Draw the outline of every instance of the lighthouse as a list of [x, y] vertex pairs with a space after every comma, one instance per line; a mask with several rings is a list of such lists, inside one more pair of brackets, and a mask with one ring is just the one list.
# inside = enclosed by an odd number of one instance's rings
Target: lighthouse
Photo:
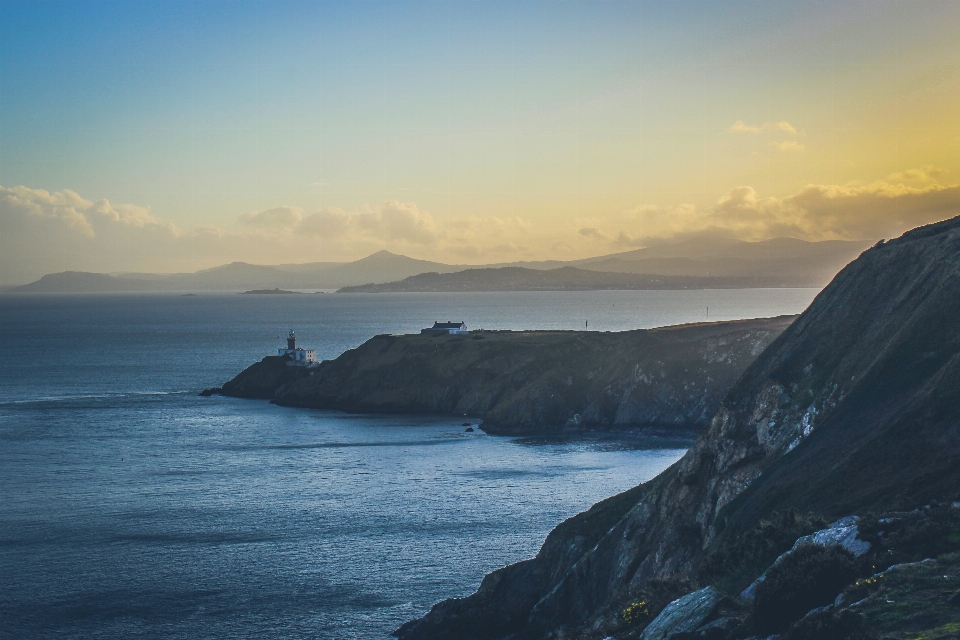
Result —
[[315, 349], [305, 349], [296, 347], [296, 339], [295, 332], [291, 330], [287, 338], [287, 347], [278, 349], [278, 356], [288, 356], [292, 358], [294, 364], [305, 366], [310, 364], [317, 363], [317, 354]]

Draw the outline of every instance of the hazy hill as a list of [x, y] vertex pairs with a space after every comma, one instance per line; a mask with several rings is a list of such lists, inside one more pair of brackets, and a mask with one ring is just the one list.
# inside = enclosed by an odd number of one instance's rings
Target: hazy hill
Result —
[[128, 273], [114, 275], [77, 272], [50, 274], [33, 283], [9, 289], [14, 292], [41, 292], [52, 293], [75, 292], [182, 291], [239, 291], [253, 289], [331, 289], [373, 282], [385, 282], [430, 270], [447, 272], [461, 268], [407, 257], [382, 251], [352, 263], [314, 263], [310, 265], [292, 265], [270, 266], [237, 262], [191, 273], [162, 274]]
[[[804, 523], [855, 515], [872, 518], [873, 526], [853, 530], [867, 539], [872, 554], [859, 570], [866, 577], [895, 563], [933, 557], [932, 571], [892, 572], [893, 599], [882, 583], [845, 602], [864, 599], [873, 613], [868, 620], [842, 601], [808, 623], [808, 632], [783, 638], [876, 637], [879, 633], [852, 635], [816, 630], [815, 624], [859, 623], [898, 632], [884, 637], [952, 637], [960, 620], [960, 611], [947, 604], [946, 576], [955, 574], [960, 538], [956, 514], [960, 497], [960, 218], [918, 229], [867, 251], [829, 284], [808, 309], [755, 360], [727, 395], [707, 430], [681, 460], [651, 481], [608, 500], [561, 524], [550, 534], [537, 556], [489, 574], [475, 594], [437, 604], [424, 618], [404, 625], [396, 634], [404, 640], [495, 638], [665, 638], [641, 633], [649, 617], [626, 621], [622, 612], [633, 602], [647, 601], [655, 614], [674, 597], [708, 585], [733, 596], [764, 569], [739, 577], [748, 561], [764, 556], [768, 565], [805, 533]], [[681, 637], [747, 638], [757, 608], [727, 600], [733, 617], [726, 628], [708, 636], [689, 633]], [[898, 544], [879, 534], [911, 519], [921, 523]], [[693, 598], [673, 612], [693, 616], [699, 599]], [[932, 519], [938, 508], [944, 515], [939, 525]], [[844, 582], [822, 604], [830, 604]], [[881, 520], [872, 514], [896, 512]], [[807, 577], [798, 573], [792, 585]]]
[[761, 286], [823, 286], [841, 269], [867, 247], [867, 243], [840, 241], [808, 242], [790, 238], [780, 238], [761, 242], [719, 241], [706, 245], [705, 241], [699, 240], [642, 249], [578, 263], [579, 268], [610, 272], [680, 276], [752, 278], [767, 283]]
[[[161, 274], [139, 273], [99, 274], [72, 272], [48, 275], [33, 283], [8, 289], [17, 292], [209, 291], [216, 290], [239, 291], [253, 289], [338, 289], [344, 287], [394, 282], [425, 273], [445, 274], [470, 270], [514, 267], [530, 270], [554, 270], [567, 266], [593, 271], [675, 277], [743, 279], [739, 285], [721, 284], [716, 286], [821, 286], [864, 248], [864, 243], [835, 241], [814, 243], [788, 238], [753, 243], [721, 239], [697, 239], [571, 262], [547, 261], [502, 263], [482, 266], [454, 265], [415, 259], [385, 251], [348, 263], [322, 262], [302, 264], [259, 265], [237, 262], [192, 273]], [[598, 288], [623, 288], [604, 284], [610, 279], [599, 279]], [[550, 289], [569, 286], [550, 285]], [[486, 284], [481, 291], [496, 285]]]
[[448, 274], [424, 273], [396, 282], [341, 288], [338, 293], [433, 292], [528, 291], [626, 290], [649, 289], [672, 289], [739, 288], [754, 286], [766, 286], [748, 278], [726, 278], [642, 275], [596, 271], [566, 266], [558, 269], [544, 270], [515, 267], [468, 269]]

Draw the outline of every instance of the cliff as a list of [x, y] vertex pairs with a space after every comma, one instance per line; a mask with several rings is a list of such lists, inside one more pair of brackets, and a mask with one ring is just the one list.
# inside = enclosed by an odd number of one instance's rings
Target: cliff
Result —
[[706, 426], [727, 390], [759, 353], [793, 320], [792, 317], [713, 323], [613, 333], [543, 331], [521, 332], [473, 332], [468, 335], [378, 335], [359, 347], [308, 370], [284, 365], [279, 358], [266, 358], [223, 386], [222, 393], [241, 397], [269, 398], [282, 405], [360, 412], [414, 413], [439, 412], [483, 418], [482, 429], [495, 434], [529, 434], [582, 429], [647, 427], [693, 432]]
[[[843, 270], [800, 317], [753, 362], [728, 393], [705, 431], [682, 459], [658, 477], [561, 524], [549, 536], [536, 557], [488, 574], [474, 595], [437, 604], [424, 618], [405, 624], [396, 634], [404, 640], [495, 638], [593, 638], [742, 637], [753, 634], [766, 614], [758, 603], [716, 599], [721, 592], [733, 596], [801, 535], [833, 518], [901, 510], [922, 515], [926, 506], [960, 500], [960, 218], [911, 231], [898, 239], [874, 246]], [[787, 638], [866, 637], [884, 625], [903, 630], [907, 620], [882, 599], [870, 595], [874, 613], [837, 603], [790, 626]], [[724, 615], [715, 619], [733, 621], [723, 630], [689, 627], [687, 636], [661, 633], [666, 618], [696, 611], [707, 600], [711, 611], [723, 606], [746, 607], [748, 618]], [[915, 525], [925, 533], [913, 536], [914, 559], [960, 550], [960, 522], [946, 518], [943, 525]], [[873, 520], [873, 549], [878, 551], [884, 530], [908, 518], [903, 514]], [[830, 636], [822, 625], [868, 625], [866, 630]], [[941, 610], [951, 595], [939, 588], [927, 608]], [[828, 568], [848, 563], [852, 572], [865, 570], [838, 551]], [[958, 557], [947, 554], [935, 561], [953, 576]], [[879, 571], [899, 549], [871, 557]], [[911, 631], [928, 629], [932, 619], [916, 618]], [[877, 584], [883, 575], [857, 581], [848, 588]], [[953, 615], [941, 629], [955, 631], [960, 619]], [[810, 582], [812, 573], [797, 570], [795, 582]]]

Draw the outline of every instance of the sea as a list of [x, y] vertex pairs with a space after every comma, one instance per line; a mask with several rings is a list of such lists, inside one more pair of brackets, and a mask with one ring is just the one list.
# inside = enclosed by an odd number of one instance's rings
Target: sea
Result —
[[534, 556], [551, 528], [596, 502], [652, 478], [681, 457], [690, 442], [626, 437], [512, 438], [465, 430], [477, 421], [450, 415], [358, 415], [280, 407], [261, 401], [197, 396], [202, 389], [219, 385], [281, 345], [291, 329], [301, 344], [328, 360], [378, 334], [416, 332], [438, 320], [464, 320], [470, 328], [618, 331], [683, 323], [800, 313], [813, 299], [817, 289], [754, 289], [746, 290], [489, 293], [239, 295], [235, 293], [71, 295], [0, 294], [0, 638], [387, 638], [401, 623], [424, 614], [438, 600], [471, 594], [490, 570]]

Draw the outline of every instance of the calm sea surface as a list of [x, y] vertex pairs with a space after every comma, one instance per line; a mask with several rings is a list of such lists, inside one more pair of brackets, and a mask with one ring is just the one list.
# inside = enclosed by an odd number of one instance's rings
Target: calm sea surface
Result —
[[295, 328], [301, 343], [329, 359], [377, 334], [412, 332], [437, 320], [465, 320], [470, 328], [579, 329], [613, 331], [705, 320], [731, 319], [797, 313], [810, 304], [816, 289], [766, 290], [255, 296], [230, 294], [150, 295], [0, 296], [0, 636], [14, 638], [386, 638], [400, 623], [422, 614], [436, 600], [472, 592], [490, 569], [533, 556], [551, 527], [597, 501], [653, 477], [683, 454], [682, 444], [603, 440], [554, 441], [503, 438], [465, 432], [459, 419], [431, 416], [358, 416], [277, 407], [261, 401], [196, 397], [201, 388], [218, 385], [280, 345], [287, 329]]

